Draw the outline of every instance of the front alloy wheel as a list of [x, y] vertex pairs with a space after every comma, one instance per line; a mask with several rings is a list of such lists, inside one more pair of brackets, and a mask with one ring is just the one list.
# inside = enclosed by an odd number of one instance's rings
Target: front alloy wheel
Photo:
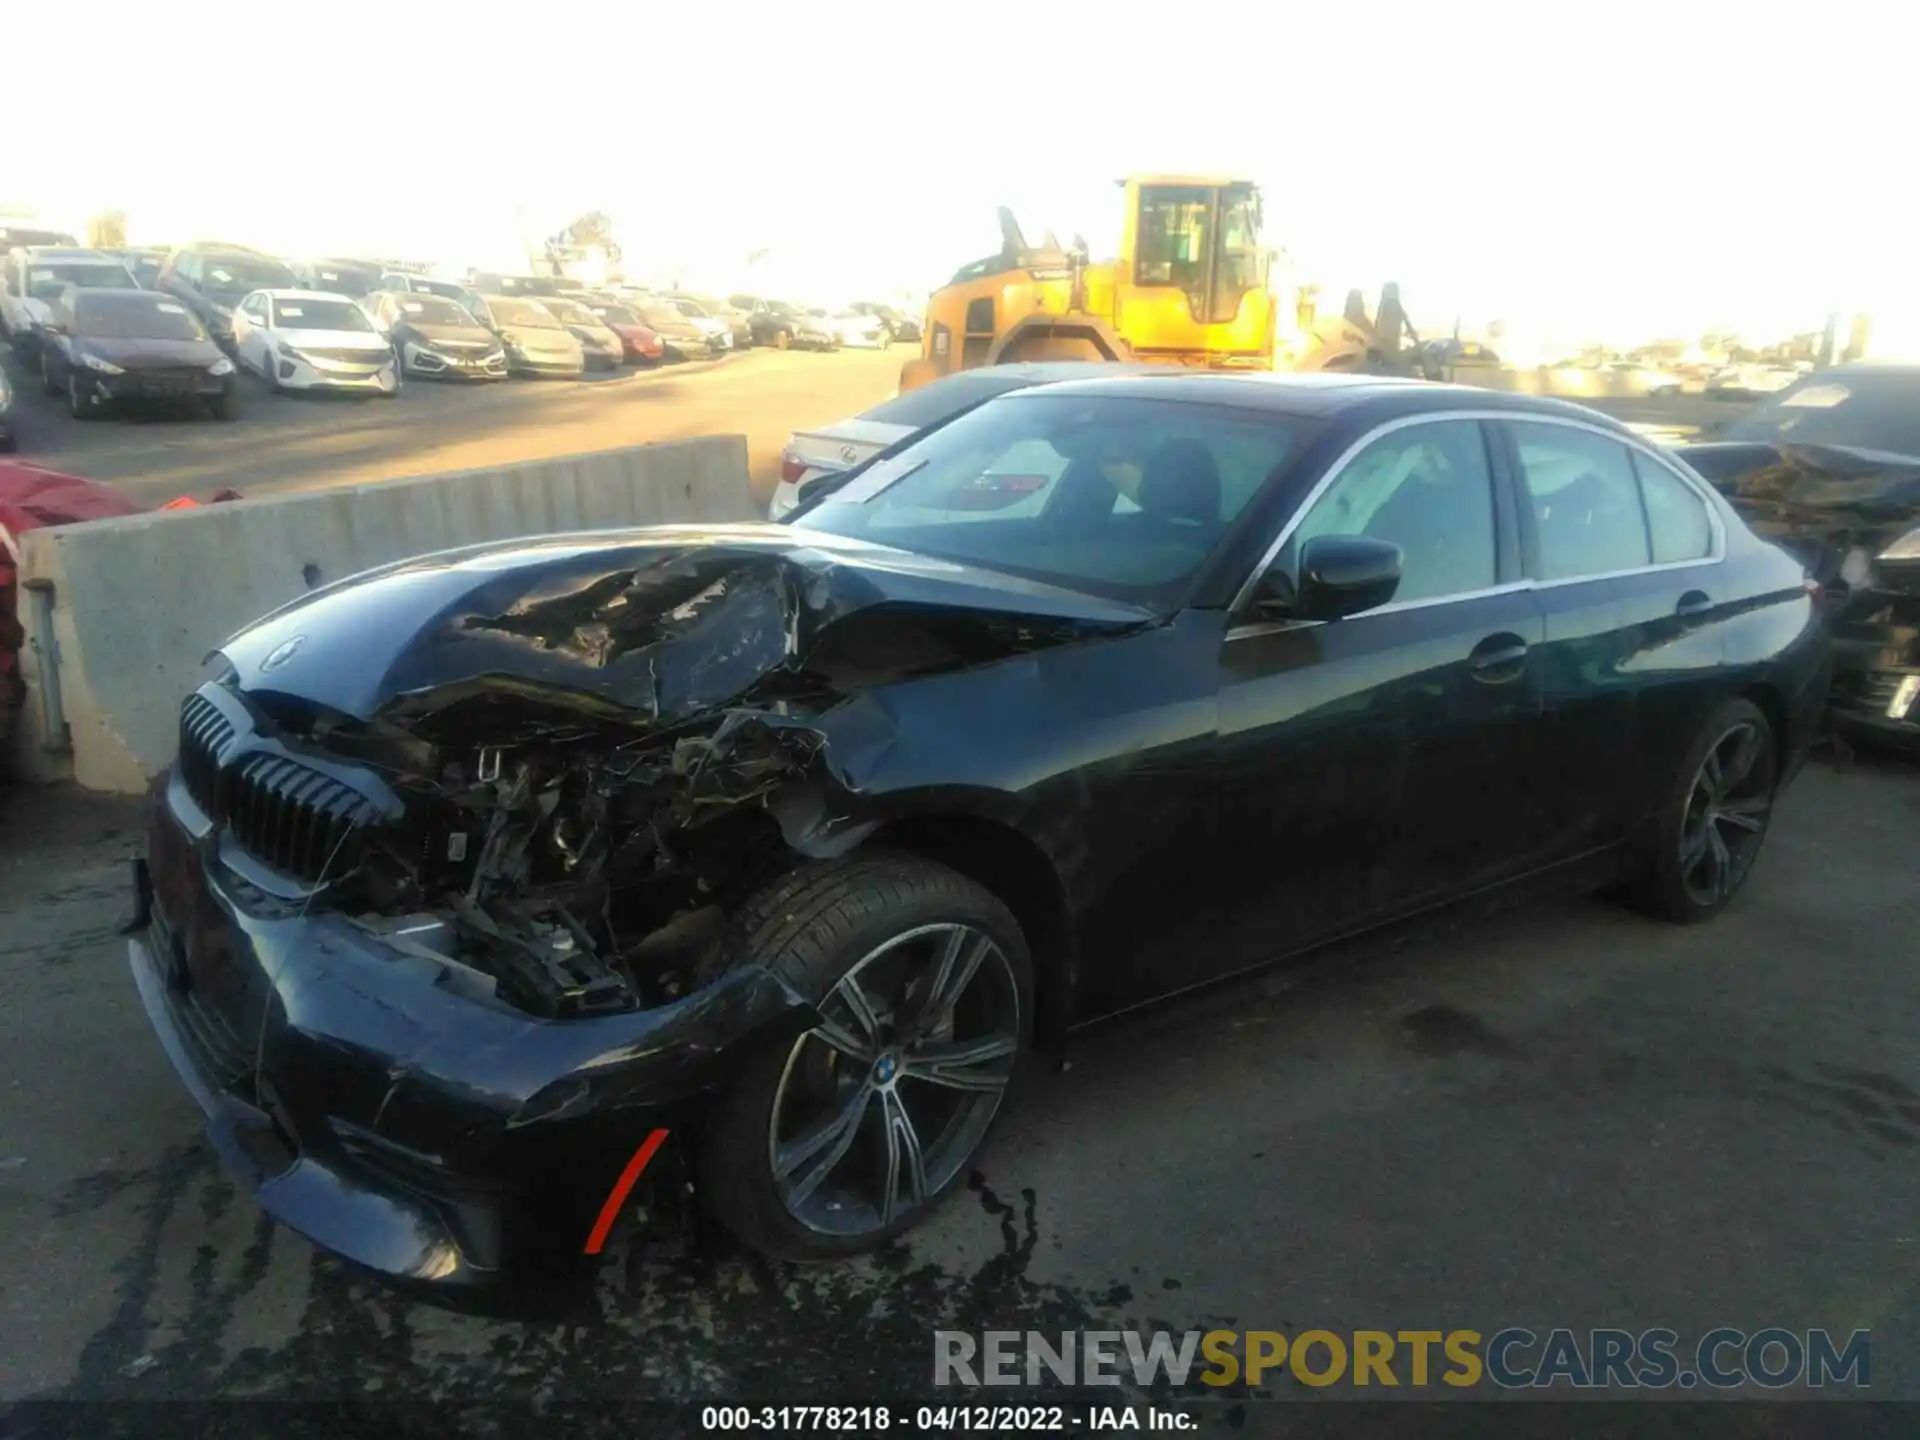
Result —
[[764, 965], [813, 1002], [819, 1023], [790, 1043], [761, 1050], [741, 1063], [698, 1148], [701, 1199], [717, 1217], [751, 1247], [788, 1260], [824, 1259], [874, 1248], [922, 1219], [965, 1178], [1014, 1080], [1032, 1027], [1032, 967], [1020, 926], [994, 894], [949, 868], [911, 855], [879, 851], [804, 866], [775, 881], [742, 908], [736, 964]]
[[769, 1163], [782, 1203], [795, 1220], [820, 1234], [855, 1237], [880, 1232], [948, 1186], [972, 1154], [1000, 1106], [1019, 1047], [1020, 1003], [1012, 969], [991, 936], [963, 923], [919, 926], [887, 941], [854, 965], [821, 1004], [823, 1023], [797, 1041], [787, 1055], [768, 1125]]

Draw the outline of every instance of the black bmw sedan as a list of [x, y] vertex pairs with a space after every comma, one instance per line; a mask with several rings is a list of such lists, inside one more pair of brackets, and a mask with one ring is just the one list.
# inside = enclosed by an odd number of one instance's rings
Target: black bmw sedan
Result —
[[223, 673], [185, 701], [177, 765], [157, 786], [132, 969], [152, 1021], [230, 1165], [272, 1216], [373, 1269], [450, 1288], [479, 1287], [598, 1253], [662, 1174], [762, 1251], [809, 1259], [867, 1249], [920, 1220], [968, 1171], [1025, 1059], [1087, 1021], [1520, 880], [1619, 885], [1649, 912], [1679, 923], [1710, 920], [1752, 874], [1777, 794], [1802, 756], [1825, 688], [1827, 644], [1802, 565], [1757, 538], [1694, 472], [1600, 415], [1553, 401], [1375, 378], [1125, 377], [1044, 386], [992, 400], [849, 474], [783, 525], [686, 526], [519, 541], [419, 557], [313, 592], [226, 643]]

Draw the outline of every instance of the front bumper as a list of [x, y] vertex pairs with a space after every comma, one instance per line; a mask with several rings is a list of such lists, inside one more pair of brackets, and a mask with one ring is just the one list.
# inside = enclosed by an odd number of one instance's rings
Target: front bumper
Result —
[[231, 391], [236, 379], [234, 372], [221, 376], [175, 372], [144, 373], [137, 370], [108, 375], [76, 364], [70, 371], [82, 396], [92, 406], [104, 406], [113, 404], [180, 403], [217, 400]]
[[566, 1022], [537, 1019], [498, 1001], [465, 965], [383, 937], [333, 912], [277, 905], [226, 865], [222, 833], [170, 774], [154, 788], [148, 860], [135, 871], [141, 915], [129, 947], [133, 978], [161, 1045], [201, 1109], [222, 1162], [268, 1214], [325, 1248], [387, 1276], [447, 1292], [511, 1287], [582, 1263], [623, 1168], [654, 1129], [676, 1130], [745, 1055], [763, 1044], [783, 1044], [818, 1020], [810, 1004], [766, 969], [743, 965], [681, 1000], [654, 1009]]
[[584, 373], [584, 359], [577, 360], [567, 356], [550, 356], [522, 353], [508, 357], [510, 373], [543, 377], [578, 378]]
[[503, 380], [509, 376], [508, 363], [503, 353], [492, 356], [444, 353], [419, 347], [410, 347], [402, 360], [407, 374], [423, 378], [482, 380]]
[[398, 386], [397, 360], [392, 360], [376, 368], [353, 365], [348, 368], [334, 368], [332, 364], [320, 364], [281, 353], [275, 357], [275, 367], [279, 383], [283, 388], [299, 390], [333, 390], [385, 394], [392, 394]]
[[680, 360], [703, 360], [711, 358], [715, 353], [712, 347], [704, 340], [696, 341], [675, 339], [664, 341], [664, 349], [669, 357]]

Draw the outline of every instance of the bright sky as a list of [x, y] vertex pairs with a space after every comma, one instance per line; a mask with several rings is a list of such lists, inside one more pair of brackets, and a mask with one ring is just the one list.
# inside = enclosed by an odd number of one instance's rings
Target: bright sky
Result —
[[1100, 257], [1118, 242], [1114, 179], [1130, 171], [1228, 171], [1262, 183], [1269, 240], [1334, 292], [1397, 278], [1416, 320], [1501, 318], [1564, 338], [1816, 327], [1828, 309], [1915, 301], [1911, 45], [1919, 25], [1890, 4], [1406, 4], [1200, 4], [1104, 7], [819, 0], [805, 6], [571, 3], [485, 7], [418, 0], [256, 0], [191, 8], [187, 25], [145, 6], [76, 12], [35, 4], [7, 20], [7, 107], [16, 120], [0, 201], [79, 228], [91, 210], [124, 208], [134, 244], [220, 236], [293, 255], [359, 252], [483, 266], [515, 265], [523, 228], [537, 239], [594, 207], [612, 214], [632, 273], [711, 287], [749, 284], [748, 253], [764, 249], [762, 287], [822, 301], [927, 290], [998, 245], [994, 206], [1011, 205], [1031, 237], [1082, 230]]

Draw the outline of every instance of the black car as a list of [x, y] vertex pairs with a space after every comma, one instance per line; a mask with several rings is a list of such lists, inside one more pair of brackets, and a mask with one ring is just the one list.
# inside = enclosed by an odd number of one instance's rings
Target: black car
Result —
[[12, 453], [17, 447], [17, 433], [13, 418], [13, 391], [4, 369], [0, 367], [0, 453]]
[[508, 356], [501, 340], [454, 300], [426, 292], [380, 291], [363, 302], [369, 314], [392, 341], [403, 376], [456, 379], [508, 379]]
[[300, 288], [291, 268], [274, 257], [244, 247], [222, 244], [194, 244], [175, 249], [168, 257], [154, 286], [171, 294], [188, 306], [223, 349], [232, 345], [231, 319], [233, 308], [255, 290]]
[[1849, 738], [1920, 748], [1920, 367], [1861, 363], [1810, 374], [1720, 429], [1714, 441], [1680, 447], [1689, 464], [1715, 484], [1755, 530], [1802, 558], [1823, 588], [1835, 631], [1831, 720]]
[[47, 343], [41, 351], [41, 375], [48, 394], [65, 396], [73, 418], [86, 420], [116, 405], [160, 402], [204, 407], [213, 417], [228, 421], [239, 414], [234, 366], [187, 307], [167, 293], [69, 288], [53, 306]]
[[922, 335], [918, 321], [888, 304], [874, 302], [857, 302], [848, 307], [856, 313], [870, 315], [880, 320], [886, 329], [889, 344], [906, 342], [919, 343]]
[[746, 316], [753, 344], [785, 349], [795, 344], [804, 330], [811, 332], [814, 327], [800, 309], [786, 302], [745, 295], [729, 295], [728, 303]]
[[1762, 541], [1692, 471], [1605, 417], [1551, 400], [1361, 377], [1125, 377], [1038, 387], [988, 401], [858, 472], [788, 525], [677, 526], [527, 539], [425, 556], [313, 591], [222, 646], [219, 674], [184, 702], [178, 761], [156, 792], [132, 968], [151, 1019], [232, 1167], [271, 1215], [374, 1269], [450, 1288], [484, 1286], [598, 1254], [645, 1182], [670, 1199], [690, 1176], [704, 1205], [755, 1248], [799, 1258], [870, 1248], [918, 1220], [965, 1175], [1028, 1051], [1058, 1049], [1072, 1026], [1521, 879], [1615, 883], [1668, 920], [1708, 920], [1742, 888], [1825, 692], [1826, 639], [1801, 565]]

